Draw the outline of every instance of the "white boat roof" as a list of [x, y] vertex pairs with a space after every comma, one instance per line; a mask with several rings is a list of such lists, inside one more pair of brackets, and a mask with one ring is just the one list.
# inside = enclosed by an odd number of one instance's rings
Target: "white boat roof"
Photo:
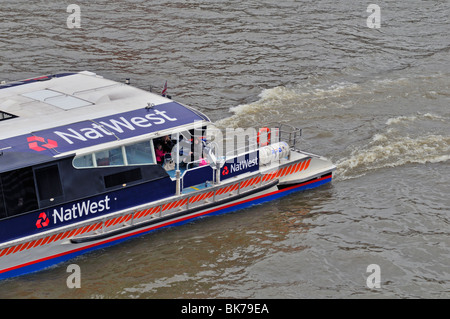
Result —
[[27, 153], [52, 156], [96, 145], [183, 126], [199, 121], [210, 122], [204, 114], [160, 95], [149, 92], [125, 84], [106, 79], [91, 72], [84, 71], [76, 73], [63, 73], [8, 83], [0, 85], [0, 166], [5, 165], [2, 154], [6, 152]]
[[[47, 76], [21, 81], [0, 86], [0, 112], [5, 112], [17, 117], [10, 120], [0, 121], [0, 140], [11, 137], [60, 126], [88, 119], [93, 119], [134, 110], [140, 107], [146, 107], [149, 103], [156, 105], [172, 102], [172, 100], [153, 93], [142, 90], [126, 84], [106, 79], [91, 72], [85, 71], [77, 73], [67, 73], [51, 76]], [[22, 82], [26, 85], [17, 85]]]

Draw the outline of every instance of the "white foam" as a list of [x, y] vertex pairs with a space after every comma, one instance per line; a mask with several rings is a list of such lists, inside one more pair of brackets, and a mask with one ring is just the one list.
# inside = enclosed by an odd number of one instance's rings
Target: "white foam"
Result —
[[409, 163], [417, 163], [424, 164], [428, 162], [432, 163], [443, 162], [450, 160], [450, 137], [439, 135], [431, 135], [412, 138], [405, 136], [396, 137], [385, 134], [377, 134], [367, 148], [359, 149], [354, 150], [349, 157], [336, 162], [337, 168], [336, 174], [338, 179], [343, 180], [358, 177], [364, 175], [369, 171], [383, 168], [400, 166]]
[[307, 83], [290, 88], [283, 86], [279, 86], [268, 89], [264, 89], [259, 95], [259, 99], [253, 103], [239, 105], [231, 108], [232, 116], [218, 121], [218, 125], [230, 127], [242, 125], [244, 120], [248, 122], [255, 122], [259, 123], [265, 121], [270, 122], [277, 121], [281, 121], [289, 117], [296, 116], [307, 111], [312, 111], [331, 107], [336, 108], [336, 107], [347, 108], [348, 105], [333, 102], [335, 98], [338, 98], [347, 94], [353, 94], [354, 90], [360, 89], [359, 84], [345, 82], [331, 84], [326, 87], [317, 88], [315, 84]]
[[417, 116], [399, 116], [394, 118], [390, 118], [386, 121], [386, 125], [389, 125], [398, 124], [405, 121], [415, 121], [417, 118]]
[[427, 120], [434, 120], [445, 121], [445, 118], [439, 115], [434, 114], [430, 113], [426, 113], [422, 114], [423, 113], [417, 113], [417, 115], [404, 116], [400, 116], [392, 118], [390, 118], [386, 121], [386, 125], [392, 125], [399, 124], [405, 122], [412, 122], [418, 120], [422, 120], [426, 119]]

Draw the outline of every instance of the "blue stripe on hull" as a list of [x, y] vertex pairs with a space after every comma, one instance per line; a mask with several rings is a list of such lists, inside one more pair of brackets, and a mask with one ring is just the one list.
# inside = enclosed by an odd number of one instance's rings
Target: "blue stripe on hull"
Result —
[[172, 221], [159, 226], [149, 228], [121, 236], [112, 240], [105, 240], [99, 243], [83, 247], [77, 250], [50, 257], [48, 259], [32, 263], [0, 274], [0, 279], [10, 278], [38, 271], [68, 260], [91, 251], [114, 245], [134, 237], [140, 236], [162, 228], [177, 226], [185, 224], [197, 219], [205, 216], [218, 215], [242, 209], [253, 205], [270, 201], [287, 195], [296, 192], [318, 187], [331, 181], [331, 174], [329, 177], [320, 179], [315, 182], [310, 182], [296, 185], [266, 194], [261, 195], [232, 204], [226, 205], [220, 208], [208, 210], [206, 212], [195, 215], [190, 218], [183, 219], [180, 221]]

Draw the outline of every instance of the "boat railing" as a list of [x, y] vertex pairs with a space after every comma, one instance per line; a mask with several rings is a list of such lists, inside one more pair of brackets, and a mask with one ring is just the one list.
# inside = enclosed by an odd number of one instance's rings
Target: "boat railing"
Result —
[[[288, 124], [282, 123], [276, 122], [278, 123], [272, 123], [266, 127], [269, 129], [270, 137], [270, 144], [281, 142], [285, 142], [289, 145], [291, 149], [295, 150], [299, 150], [302, 133], [302, 129]], [[254, 137], [250, 137], [245, 141], [245, 145], [235, 148], [230, 151], [226, 152], [225, 157], [228, 158], [238, 156], [250, 151], [253, 151], [263, 146], [259, 144], [259, 132], [258, 135]]]
[[189, 162], [186, 165], [186, 171], [203, 166], [210, 164], [206, 162], [205, 163], [206, 159], [201, 159]]
[[[270, 144], [281, 142], [286, 142], [292, 150], [298, 150], [302, 134], [302, 129], [289, 124], [276, 122], [277, 123], [270, 123], [267, 127], [270, 133]], [[246, 135], [244, 131], [243, 139], [239, 140], [240, 146], [236, 147], [236, 146], [219, 158], [216, 159], [219, 160], [223, 163], [233, 158], [241, 156], [255, 151], [262, 146], [260, 143], [260, 135], [261, 129], [256, 136]], [[206, 166], [212, 163], [208, 158], [202, 158], [197, 160], [188, 162], [181, 175], [180, 187], [181, 192], [184, 187], [183, 182], [183, 178], [186, 172]], [[217, 154], [222, 154], [223, 150], [218, 149], [219, 147], [216, 142], [211, 142], [206, 144], [206, 146], [214, 143], [215, 152], [217, 158]], [[215, 182], [218, 178], [214, 168], [212, 175], [211, 180]], [[233, 140], [235, 137], [233, 134]]]
[[289, 124], [277, 122], [276, 123], [272, 123], [268, 126], [271, 130], [276, 129], [278, 133], [278, 140], [286, 142], [291, 148], [291, 149], [295, 150], [299, 149], [299, 146], [302, 134], [302, 129]]
[[258, 141], [257, 137], [250, 137], [244, 141], [245, 145], [238, 147], [234, 148], [230, 151], [226, 152], [224, 157], [226, 160], [233, 157], [240, 156], [246, 153], [257, 150], [258, 148]]

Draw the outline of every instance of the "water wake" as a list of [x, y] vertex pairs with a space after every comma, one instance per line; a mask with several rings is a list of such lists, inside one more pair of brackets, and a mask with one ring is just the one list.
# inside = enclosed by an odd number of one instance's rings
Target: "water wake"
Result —
[[[257, 101], [231, 108], [232, 116], [219, 121], [219, 125], [225, 127], [239, 127], [260, 126], [270, 122], [281, 122], [307, 124], [314, 129], [314, 123], [320, 123], [324, 129], [328, 129], [328, 134], [321, 135], [315, 131], [313, 138], [325, 138], [327, 143], [341, 143], [340, 135], [343, 130], [355, 141], [361, 140], [353, 135], [356, 130], [348, 130], [349, 126], [363, 127], [357, 133], [368, 140], [364, 145], [356, 145], [342, 158], [334, 162], [337, 164], [336, 178], [342, 180], [363, 176], [371, 171], [413, 163], [421, 164], [443, 162], [450, 160], [450, 136], [448, 132], [448, 117], [446, 111], [435, 107], [434, 111], [427, 103], [433, 104], [432, 99], [427, 94], [442, 94], [444, 86], [439, 84], [444, 78], [439, 74], [432, 78], [434, 92], [424, 88], [419, 92], [413, 90], [418, 86], [423, 87], [425, 82], [430, 81], [430, 77], [418, 76], [410, 78], [374, 79], [357, 83], [336, 80], [312, 79], [292, 87], [279, 86], [262, 91]], [[421, 99], [425, 111], [420, 111], [410, 114], [409, 101]], [[376, 121], [366, 126], [368, 119], [374, 118], [376, 113]], [[416, 92], [410, 94], [404, 92]]]
[[423, 134], [419, 136], [411, 137], [402, 133], [397, 126], [422, 119], [427, 119], [445, 121], [443, 117], [433, 114], [428, 113], [409, 116], [402, 116], [391, 118], [386, 121], [387, 129], [384, 133], [378, 133], [374, 135], [369, 143], [366, 147], [357, 148], [352, 151], [349, 157], [337, 161], [337, 178], [343, 180], [362, 176], [371, 171], [384, 168], [401, 166], [410, 163], [417, 163], [421, 164], [443, 162], [450, 160], [450, 136], [446, 136], [441, 134]]
[[254, 125], [254, 123], [277, 122], [285, 122], [304, 115], [308, 112], [317, 112], [331, 107], [336, 108], [344, 108], [348, 107], [348, 103], [340, 101], [341, 98], [345, 99], [350, 96], [357, 93], [360, 88], [359, 84], [343, 82], [331, 84], [326, 86], [308, 82], [304, 84], [293, 87], [278, 86], [273, 88], [263, 90], [259, 95], [257, 101], [247, 104], [240, 105], [230, 108], [230, 112], [234, 114], [227, 118], [218, 121], [218, 125], [225, 127], [244, 127]]

